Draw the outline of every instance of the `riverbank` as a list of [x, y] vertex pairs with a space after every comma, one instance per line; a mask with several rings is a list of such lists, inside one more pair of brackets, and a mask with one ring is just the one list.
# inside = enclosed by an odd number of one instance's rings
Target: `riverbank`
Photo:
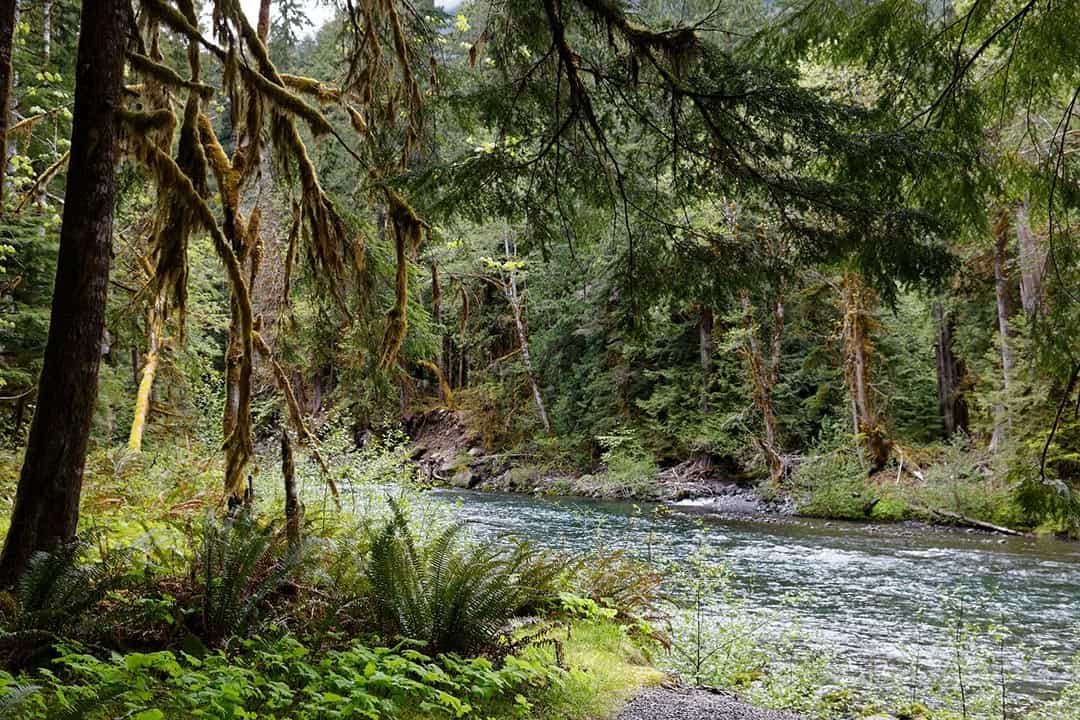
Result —
[[[577, 616], [545, 638], [558, 639], [567, 673], [558, 687], [540, 682], [556, 661], [555, 648], [541, 639], [534, 650], [543, 655], [536, 683], [518, 688], [531, 707], [515, 707], [515, 691], [502, 698], [504, 705], [481, 703], [453, 668], [443, 668], [462, 686], [453, 692], [494, 718], [610, 720], [643, 688], [666, 682], [665, 672], [677, 670], [688, 683], [693, 676], [683, 660], [698, 646], [732, 648], [700, 672], [705, 684], [728, 688], [756, 707], [790, 708], [814, 719], [856, 718], [884, 712], [900, 719], [913, 686], [926, 706], [955, 708], [955, 697], [939, 689], [952, 677], [951, 625], [938, 604], [943, 593], [976, 600], [964, 608], [964, 629], [1005, 622], [1009, 708], [1054, 701], [1069, 681], [1068, 660], [1077, 648], [1070, 634], [1080, 580], [1077, 547], [1027, 538], [1001, 538], [900, 525], [857, 525], [774, 515], [725, 520], [670, 512], [667, 505], [439, 490], [416, 492], [406, 450], [369, 452], [333, 454], [344, 512], [335, 511], [313, 462], [297, 463], [303, 502], [309, 511], [305, 526], [319, 572], [300, 575], [294, 592], [272, 595], [270, 616], [302, 629], [304, 611], [276, 612], [295, 603], [321, 605], [325, 594], [341, 592], [340, 583], [312, 585], [329, 568], [364, 570], [365, 542], [349, 528], [382, 528], [388, 489], [411, 505], [429, 541], [445, 523], [462, 522], [476, 543], [504, 543], [509, 534], [526, 541], [534, 557], [644, 558], [666, 582], [685, 588], [678, 575], [703, 548], [710, 553], [701, 569], [722, 575], [729, 584], [707, 596], [707, 634], [697, 639], [676, 621], [669, 646], [640, 643], [640, 625], [607, 623], [600, 600], [587, 607], [568, 599]], [[81, 615], [89, 631], [135, 621], [131, 606], [166, 609], [173, 621], [151, 612], [155, 631], [203, 616], [183, 608], [203, 595], [182, 588], [203, 546], [204, 522], [216, 515], [221, 464], [179, 449], [135, 455], [120, 449], [94, 455], [84, 494], [84, 527], [100, 533], [94, 547], [140, 548], [140, 556], [159, 558], [146, 548], [177, 546], [179, 552], [160, 557], [172, 567], [167, 593], [126, 590], [105, 615], [96, 610]], [[115, 661], [68, 656], [92, 673], [119, 674], [122, 680], [149, 683], [151, 698], [132, 701], [182, 712], [172, 701], [183, 698], [163, 668], [180, 669], [179, 679], [216, 698], [227, 692], [221, 682], [253, 677], [259, 682], [291, 682], [289, 672], [327, 674], [328, 668], [349, 670], [349, 677], [316, 687], [324, 698], [309, 697], [312, 709], [330, 710], [334, 695], [364, 694], [357, 659], [380, 648], [350, 634], [326, 639], [337, 649], [301, 649], [288, 639], [269, 645], [269, 629], [239, 640], [226, 655], [212, 653], [196, 668], [174, 646], [186, 637], [176, 631], [163, 635], [169, 655], [152, 654], [154, 666], [138, 665], [149, 657], [125, 646]], [[998, 667], [983, 662], [1002, 651], [990, 635], [964, 636], [966, 692], [990, 699]], [[264, 522], [281, 522], [281, 480], [273, 454], [268, 454], [254, 483]], [[112, 692], [72, 667], [61, 682], [44, 680], [46, 701], [53, 704], [56, 691]], [[591, 586], [589, 597], [611, 598], [625, 577], [596, 562], [586, 563], [607, 586]], [[507, 678], [485, 672], [472, 678], [477, 693]], [[249, 709], [266, 710], [257, 688], [235, 701]], [[914, 673], [900, 659], [913, 647], [921, 653]], [[867, 687], [866, 696], [886, 699], [866, 709], [854, 703]], [[286, 663], [284, 677], [262, 670], [264, 663]], [[1049, 652], [1029, 661], [1025, 647], [1028, 643]], [[1077, 719], [1061, 714], [1023, 716], [1035, 720]], [[1001, 714], [969, 712], [968, 719], [991, 720]], [[307, 689], [287, 687], [295, 700], [308, 697]], [[668, 619], [681, 617], [682, 605], [668, 607]], [[380, 717], [414, 720], [408, 712]], [[341, 563], [324, 557], [337, 548]], [[417, 678], [405, 663], [407, 684]], [[653, 626], [666, 631], [667, 619]]]
[[1037, 527], [1027, 523], [1011, 491], [999, 481], [985, 482], [969, 479], [974, 473], [943, 462], [924, 472], [910, 461], [871, 476], [840, 452], [804, 459], [801, 469], [780, 487], [773, 487], [731, 463], [703, 454], [660, 468], [645, 460], [622, 462], [623, 467], [600, 466], [588, 472], [523, 453], [492, 451], [470, 426], [466, 415], [439, 407], [408, 415], [403, 426], [411, 439], [410, 456], [417, 466], [421, 480], [433, 486], [519, 494], [667, 503], [720, 515], [787, 516], [868, 522], [909, 522], [929, 526], [957, 527], [1005, 535], [1054, 535], [1068, 540], [1073, 533], [1051, 521]]

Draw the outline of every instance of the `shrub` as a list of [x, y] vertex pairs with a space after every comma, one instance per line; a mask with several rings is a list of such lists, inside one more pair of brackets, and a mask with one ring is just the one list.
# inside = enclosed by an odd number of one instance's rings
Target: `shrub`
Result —
[[623, 550], [597, 550], [583, 557], [575, 564], [571, 582], [576, 592], [604, 607], [612, 609], [616, 612], [616, 619], [626, 622], [659, 618], [661, 605], [667, 599], [662, 589], [663, 577], [655, 566], [632, 558]]
[[601, 458], [607, 469], [602, 478], [605, 489], [602, 494], [606, 496], [647, 497], [656, 494], [655, 481], [658, 469], [652, 454], [645, 449], [633, 431], [621, 430], [615, 434], [596, 437], [604, 451]]

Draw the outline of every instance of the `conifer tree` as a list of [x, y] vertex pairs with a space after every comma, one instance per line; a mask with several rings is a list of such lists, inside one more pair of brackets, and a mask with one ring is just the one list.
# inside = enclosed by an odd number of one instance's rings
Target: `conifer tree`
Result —
[[115, 167], [117, 161], [125, 44], [131, 19], [128, 4], [119, 0], [104, 0], [96, 3], [84, 3], [79, 44], [72, 140], [66, 196], [80, 201], [65, 203], [49, 333], [39, 385], [38, 399], [20, 477], [11, 523], [0, 559], [0, 584], [11, 585], [21, 574], [34, 552], [72, 541], [77, 529], [83, 470], [97, 390], [98, 373], [103, 347], [105, 311], [116, 188]]

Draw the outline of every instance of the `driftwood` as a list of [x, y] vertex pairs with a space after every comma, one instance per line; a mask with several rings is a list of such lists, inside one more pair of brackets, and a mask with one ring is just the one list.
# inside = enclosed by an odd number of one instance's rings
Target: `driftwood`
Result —
[[956, 512], [917, 505], [913, 505], [914, 508], [928, 514], [947, 519], [961, 525], [1012, 536], [1023, 537], [1029, 535], [1026, 533], [973, 518]]

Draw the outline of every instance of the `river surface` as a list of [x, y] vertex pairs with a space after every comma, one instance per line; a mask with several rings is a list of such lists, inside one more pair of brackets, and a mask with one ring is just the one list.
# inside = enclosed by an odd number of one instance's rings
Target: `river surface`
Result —
[[[805, 649], [835, 655], [833, 666], [839, 681], [862, 684], [903, 683], [922, 672], [920, 684], [955, 661], [954, 626], [962, 602], [963, 622], [1005, 629], [1005, 646], [995, 645], [1016, 679], [1010, 680], [1010, 692], [1028, 700], [1048, 697], [1068, 679], [1071, 660], [1080, 648], [1080, 544], [903, 525], [873, 525], [788, 518], [712, 515], [691, 506], [658, 506], [441, 490], [429, 494], [462, 518], [482, 537], [513, 534], [548, 548], [578, 552], [601, 548], [622, 549], [662, 564], [682, 562], [697, 547], [710, 547], [727, 564], [735, 588], [749, 606], [771, 612], [787, 626], [799, 625]], [[990, 642], [985, 636], [970, 643]]]

